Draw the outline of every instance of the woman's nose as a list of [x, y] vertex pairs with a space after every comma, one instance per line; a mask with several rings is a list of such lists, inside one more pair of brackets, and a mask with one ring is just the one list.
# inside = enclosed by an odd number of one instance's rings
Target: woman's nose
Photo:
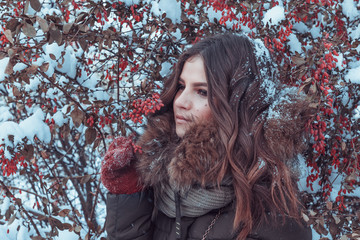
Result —
[[185, 90], [181, 92], [178, 92], [176, 96], [175, 97], [174, 103], [176, 107], [186, 109], [190, 109], [191, 107], [191, 99], [189, 95], [187, 94]]

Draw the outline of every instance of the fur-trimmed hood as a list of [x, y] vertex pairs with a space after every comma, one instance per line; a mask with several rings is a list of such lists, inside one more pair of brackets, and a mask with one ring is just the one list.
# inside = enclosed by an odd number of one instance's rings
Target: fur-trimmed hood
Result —
[[204, 187], [211, 185], [216, 185], [219, 174], [217, 170], [222, 162], [222, 153], [221, 144], [217, 128], [211, 123], [198, 124], [194, 126], [186, 133], [182, 139], [177, 136], [175, 132], [174, 120], [172, 114], [169, 113], [150, 119], [145, 132], [140, 138], [136, 145], [141, 145], [142, 153], [137, 155], [138, 160], [137, 165], [137, 170], [144, 186], [154, 186], [163, 182], [168, 182], [179, 190], [187, 190], [193, 186], [198, 185]]
[[[221, 169], [225, 154], [225, 148], [223, 143], [220, 138], [217, 126], [213, 123], [209, 122], [195, 125], [187, 131], [183, 138], [179, 138], [176, 134], [174, 120], [172, 112], [163, 114], [150, 118], [144, 133], [140, 138], [137, 143], [142, 149], [142, 154], [137, 154], [137, 170], [144, 186], [155, 186], [160, 183], [167, 182], [174, 186], [179, 190], [185, 190], [190, 188], [195, 185], [199, 185], [203, 187], [217, 185], [223, 179], [219, 179]], [[263, 126], [264, 141], [273, 157], [286, 164], [294, 176], [298, 175], [297, 159], [295, 156], [304, 150], [306, 145], [304, 136], [306, 125], [314, 110], [308, 107], [309, 102], [289, 94], [288, 99], [294, 98], [292, 102], [285, 101], [273, 104], [272, 109], [278, 111], [280, 116], [287, 116], [287, 118], [282, 117], [276, 118], [267, 116]]]

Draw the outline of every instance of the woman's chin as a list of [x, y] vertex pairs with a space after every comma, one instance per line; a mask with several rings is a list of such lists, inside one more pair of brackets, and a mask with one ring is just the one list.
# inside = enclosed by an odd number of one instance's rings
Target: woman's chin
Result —
[[186, 125], [181, 124], [180, 127], [178, 124], [176, 127], [176, 133], [178, 137], [182, 138], [186, 133], [188, 129], [188, 126]]

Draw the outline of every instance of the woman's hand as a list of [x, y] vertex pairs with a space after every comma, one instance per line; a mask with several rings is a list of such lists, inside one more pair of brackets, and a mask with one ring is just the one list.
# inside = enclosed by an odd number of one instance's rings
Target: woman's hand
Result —
[[116, 194], [131, 194], [142, 190], [142, 186], [139, 185], [138, 179], [138, 175], [134, 167], [134, 151], [131, 139], [122, 137], [116, 139], [111, 143], [107, 152], [105, 155], [101, 170], [101, 180], [103, 184], [111, 193]]

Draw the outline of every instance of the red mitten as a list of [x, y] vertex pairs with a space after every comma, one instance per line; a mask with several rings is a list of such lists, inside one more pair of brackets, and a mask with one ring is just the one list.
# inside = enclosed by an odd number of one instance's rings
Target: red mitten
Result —
[[131, 140], [125, 137], [121, 137], [116, 139], [111, 143], [107, 152], [105, 155], [101, 170], [101, 180], [103, 184], [111, 193], [116, 194], [131, 194], [142, 190], [142, 186], [139, 185], [138, 180], [138, 175], [133, 165], [134, 163], [134, 151]]

